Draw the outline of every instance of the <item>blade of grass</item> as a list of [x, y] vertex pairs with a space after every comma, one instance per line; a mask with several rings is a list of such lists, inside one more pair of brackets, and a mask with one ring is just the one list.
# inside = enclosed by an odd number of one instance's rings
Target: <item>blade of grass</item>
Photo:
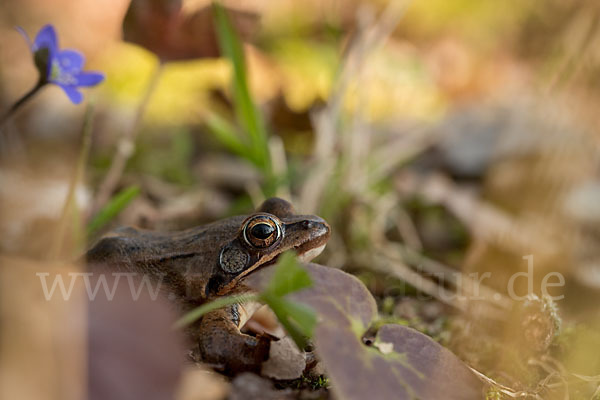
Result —
[[311, 338], [317, 319], [314, 310], [302, 304], [296, 303], [283, 298], [267, 295], [262, 295], [263, 299], [270, 307], [285, 330], [294, 341], [301, 351], [307, 346], [307, 338]]
[[229, 296], [217, 299], [209, 303], [204, 304], [185, 314], [185, 315], [175, 322], [173, 328], [178, 329], [182, 328], [192, 323], [200, 318], [207, 313], [230, 305], [247, 302], [256, 301], [260, 300], [260, 295], [255, 295], [241, 294], [243, 295]]
[[249, 136], [253, 155], [256, 164], [267, 174], [271, 174], [271, 165], [268, 144], [268, 137], [267, 132], [260, 114], [252, 99], [248, 86], [248, 82], [246, 64], [242, 44], [224, 8], [217, 1], [213, 5], [213, 10], [220, 48], [222, 53], [231, 61], [233, 69], [233, 89], [235, 110], [240, 123]]
[[187, 313], [175, 323], [174, 328], [181, 328], [195, 321], [207, 313], [229, 305], [246, 302], [255, 301], [267, 304], [273, 311], [281, 324], [300, 349], [304, 349], [307, 343], [307, 338], [312, 337], [317, 318], [314, 310], [310, 307], [285, 298], [286, 294], [306, 288], [313, 284], [307, 271], [300, 267], [293, 252], [287, 252], [281, 256], [271, 280], [266, 288], [259, 294], [245, 294], [220, 298], [199, 307]]
[[205, 119], [206, 124], [218, 141], [231, 151], [239, 155], [248, 159], [252, 162], [254, 162], [253, 155], [251, 151], [238, 135], [234, 126], [225, 119], [214, 113], [208, 113]]
[[92, 219], [88, 224], [87, 231], [88, 236], [91, 236], [114, 218], [134, 199], [140, 194], [140, 188], [135, 185], [122, 190], [113, 197]]
[[283, 304], [287, 311], [290, 320], [299, 327], [300, 330], [305, 337], [311, 337], [317, 321], [317, 317], [315, 311], [310, 307], [300, 303], [283, 298]]
[[312, 286], [312, 280], [306, 270], [299, 265], [296, 256], [294, 252], [287, 252], [281, 255], [271, 280], [266, 288], [261, 294], [261, 298], [273, 311], [284, 328], [297, 345], [299, 349], [303, 350], [307, 343], [306, 338], [310, 338], [316, 324], [316, 315], [313, 309], [302, 304], [297, 303], [286, 298], [285, 296], [293, 292]]
[[288, 251], [281, 255], [278, 261], [278, 266], [275, 270], [273, 277], [269, 285], [264, 292], [265, 294], [271, 294], [277, 297], [282, 297], [289, 293], [310, 287], [312, 285], [312, 281], [306, 270], [299, 266], [294, 252]]

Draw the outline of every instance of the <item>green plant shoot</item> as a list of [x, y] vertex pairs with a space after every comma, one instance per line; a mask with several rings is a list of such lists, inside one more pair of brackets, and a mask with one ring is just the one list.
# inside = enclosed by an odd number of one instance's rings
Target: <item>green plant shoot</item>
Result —
[[224, 297], [203, 305], [191, 311], [178, 320], [174, 326], [176, 328], [181, 328], [190, 324], [209, 312], [226, 306], [249, 301], [258, 301], [267, 304], [273, 311], [284, 328], [300, 349], [306, 347], [306, 340], [312, 336], [317, 321], [314, 309], [286, 298], [285, 296], [291, 293], [312, 286], [312, 281], [307, 271], [298, 264], [294, 253], [288, 252], [281, 255], [271, 280], [267, 288], [257, 295], [241, 295]]
[[113, 219], [134, 199], [140, 194], [140, 188], [136, 185], [125, 188], [118, 193], [101, 209], [98, 212], [90, 221], [87, 228], [87, 232], [88, 236], [91, 236]]

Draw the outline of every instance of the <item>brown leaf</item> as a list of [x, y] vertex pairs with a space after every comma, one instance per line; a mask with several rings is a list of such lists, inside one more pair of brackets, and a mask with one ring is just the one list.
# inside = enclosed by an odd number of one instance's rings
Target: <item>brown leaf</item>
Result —
[[[482, 398], [482, 384], [459, 358], [427, 336], [407, 327], [396, 325], [384, 325], [379, 331], [372, 347], [363, 344], [363, 336], [377, 314], [375, 301], [367, 289], [356, 277], [335, 269], [313, 264], [305, 264], [314, 286], [291, 295], [294, 300], [311, 306], [318, 313], [318, 323], [313, 337], [317, 353], [324, 365], [337, 398], [350, 400], [370, 398], [385, 399], [444, 399], [449, 400]], [[247, 279], [253, 288], [262, 288], [272, 271], [268, 268]]]
[[[314, 308], [320, 317], [324, 317], [337, 323], [348, 323], [349, 318], [358, 322], [366, 329], [376, 315], [377, 309], [375, 301], [367, 289], [356, 277], [339, 270], [315, 264], [301, 264], [309, 273], [313, 281], [313, 286], [290, 295], [291, 299], [308, 305]], [[261, 290], [267, 287], [275, 268], [268, 267], [256, 272], [246, 278], [244, 283], [256, 290]]]
[[407, 377], [405, 382], [416, 393], [418, 398], [425, 399], [478, 399], [482, 397], [482, 384], [460, 359], [447, 349], [440, 345], [429, 337], [413, 329], [404, 326], [387, 324], [381, 327], [378, 332], [376, 343], [389, 343], [393, 345], [393, 350], [397, 359], [393, 360], [388, 359], [386, 363], [391, 364], [399, 371], [403, 371], [403, 376]]
[[[181, 0], [133, 0], [126, 14], [123, 27], [125, 40], [139, 45], [153, 52], [163, 61], [171, 61], [210, 57], [216, 57], [220, 55], [211, 7], [207, 6], [192, 11], [184, 10]], [[241, 38], [246, 40], [254, 32], [258, 21], [257, 15], [251, 12], [227, 8], [230, 18]]]
[[89, 277], [91, 288], [101, 287], [102, 281], [107, 282], [106, 288], [115, 288], [112, 296], [107, 295], [106, 289], [99, 289], [96, 297], [88, 302], [88, 400], [115, 399], [144, 399], [153, 400], [174, 398], [184, 362], [184, 352], [183, 339], [171, 328], [176, 318], [169, 304], [160, 297], [154, 299], [149, 291], [141, 290], [139, 297], [135, 297], [135, 290], [130, 288], [140, 288], [143, 281], [134, 278], [131, 282], [112, 273], [112, 269], [104, 269], [100, 266], [94, 266]]

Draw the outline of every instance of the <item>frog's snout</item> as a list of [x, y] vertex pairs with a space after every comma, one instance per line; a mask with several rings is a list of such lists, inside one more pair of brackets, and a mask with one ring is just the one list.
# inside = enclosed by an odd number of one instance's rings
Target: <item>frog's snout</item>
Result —
[[305, 262], [309, 262], [321, 253], [325, 247], [330, 235], [330, 228], [326, 221], [319, 217], [312, 217], [314, 218], [307, 219], [301, 222], [301, 226], [304, 231], [304, 235], [306, 239], [301, 245], [295, 247], [300, 261]]
[[308, 231], [309, 236], [312, 238], [318, 238], [323, 237], [328, 238], [330, 233], [330, 227], [325, 220], [319, 217], [315, 217], [302, 221], [301, 224], [302, 228]]
[[329, 232], [330, 228], [326, 221], [319, 217], [315, 218], [315, 220], [306, 220], [302, 222], [302, 227], [308, 230], [317, 230], [321, 232]]

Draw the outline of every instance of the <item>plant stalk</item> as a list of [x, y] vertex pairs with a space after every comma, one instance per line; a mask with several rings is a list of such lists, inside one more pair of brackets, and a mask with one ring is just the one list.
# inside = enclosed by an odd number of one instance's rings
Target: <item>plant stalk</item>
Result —
[[24, 104], [30, 100], [45, 84], [46, 82], [40, 81], [28, 92], [24, 95], [7, 110], [7, 111], [0, 119], [0, 131], [4, 129], [5, 124], [13, 117], [14, 117]]

